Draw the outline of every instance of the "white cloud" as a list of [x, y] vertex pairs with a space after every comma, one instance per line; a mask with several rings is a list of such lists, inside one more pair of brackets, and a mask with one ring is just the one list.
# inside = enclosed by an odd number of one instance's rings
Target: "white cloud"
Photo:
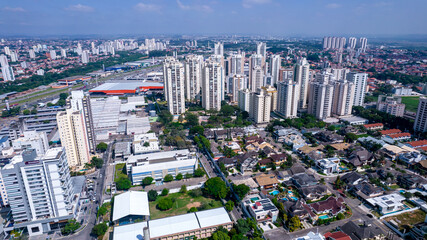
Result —
[[243, 0], [242, 2], [242, 6], [245, 8], [250, 8], [254, 5], [257, 5], [266, 4], [271, 2], [271, 0]]
[[326, 7], [330, 9], [336, 9], [341, 7], [341, 5], [336, 3], [329, 3], [331, 4], [327, 4]]
[[208, 5], [194, 5], [192, 6], [183, 4], [180, 0], [177, 0], [177, 4], [180, 9], [185, 10], [193, 10], [207, 12], [211, 12], [214, 10]]
[[10, 7], [4, 7], [3, 9], [4, 11], [15, 12], [25, 12], [26, 10], [21, 7], [14, 7], [16, 8]]
[[139, 11], [158, 11], [162, 8], [158, 5], [145, 3], [137, 3], [139, 4], [135, 5], [135, 9]]
[[64, 9], [68, 11], [83, 12], [90, 12], [94, 11], [94, 8], [91, 7], [86, 5], [78, 4], [76, 5], [72, 5]]

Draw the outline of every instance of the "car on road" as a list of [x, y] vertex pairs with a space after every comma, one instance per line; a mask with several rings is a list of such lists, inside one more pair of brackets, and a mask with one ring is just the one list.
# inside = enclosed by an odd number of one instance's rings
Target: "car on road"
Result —
[[372, 214], [368, 214], [366, 215], [370, 218], [373, 218], [373, 215]]

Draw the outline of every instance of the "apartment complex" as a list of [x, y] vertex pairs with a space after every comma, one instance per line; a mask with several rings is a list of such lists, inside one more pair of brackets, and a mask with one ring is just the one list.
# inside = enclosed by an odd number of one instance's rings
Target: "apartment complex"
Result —
[[249, 114], [250, 118], [252, 118], [255, 123], [267, 123], [270, 121], [271, 103], [271, 98], [272, 98], [271, 94], [266, 91], [265, 89], [259, 88], [256, 92], [252, 92], [250, 96], [250, 101]]
[[202, 106], [207, 110], [220, 110], [221, 106], [221, 102], [224, 98], [224, 70], [222, 66], [219, 62], [214, 61], [213, 59], [210, 59], [204, 63], [202, 73]]
[[333, 102], [332, 107], [332, 114], [339, 116], [351, 115], [352, 111], [353, 102], [354, 100], [355, 86], [354, 84], [344, 79], [337, 81], [334, 84]]
[[295, 82], [290, 79], [287, 79], [283, 82], [279, 82], [277, 86], [278, 86], [278, 93], [277, 112], [282, 116], [286, 118], [293, 118], [297, 117], [297, 112], [300, 94], [300, 89], [299, 84]]
[[188, 55], [190, 56], [186, 56], [184, 64], [185, 70], [185, 98], [192, 101], [199, 97], [200, 93], [201, 85], [201, 74], [202, 70], [203, 56], [195, 55]]
[[43, 155], [44, 155], [48, 149], [49, 145], [46, 133], [44, 132], [29, 131], [25, 131], [22, 136], [12, 141], [12, 146], [15, 151], [21, 151], [29, 149], [35, 149], [38, 156]]
[[420, 97], [416, 116], [414, 124], [414, 130], [419, 132], [423, 132], [427, 131], [427, 98], [425, 97]]
[[165, 98], [168, 105], [168, 109], [172, 115], [177, 115], [185, 113], [185, 93], [184, 89], [185, 85], [185, 79], [184, 68], [183, 64], [179, 62], [179, 61], [172, 57], [167, 57], [163, 64], [163, 68], [164, 84], [165, 86], [164, 91]]

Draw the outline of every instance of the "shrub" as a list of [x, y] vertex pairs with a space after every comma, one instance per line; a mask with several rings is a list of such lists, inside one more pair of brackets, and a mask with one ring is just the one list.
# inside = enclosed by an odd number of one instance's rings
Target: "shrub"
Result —
[[148, 200], [151, 201], [156, 201], [158, 196], [158, 195], [157, 191], [153, 190], [150, 190], [148, 193]]
[[172, 179], [174, 179], [172, 175], [168, 174], [164, 177], [164, 181], [163, 179], [164, 182], [170, 182], [174, 180]]
[[165, 188], [165, 189], [162, 190], [161, 195], [161, 196], [165, 196], [168, 195], [169, 191], [169, 190]]
[[163, 211], [171, 209], [173, 205], [173, 201], [169, 198], [163, 198], [161, 199], [160, 199], [157, 205], [157, 208]]
[[183, 175], [180, 173], [174, 178], [177, 180], [182, 180], [183, 179]]
[[116, 186], [118, 190], [126, 190], [130, 189], [132, 185], [130, 180], [129, 179], [125, 177], [121, 177], [116, 183]]
[[195, 207], [191, 207], [189, 210], [190, 214], [192, 212], [196, 212], [199, 210]]
[[186, 185], [182, 185], [180, 191], [180, 193], [186, 193], [187, 192], [187, 188]]
[[94, 226], [92, 230], [92, 234], [96, 235], [98, 237], [103, 236], [106, 232], [108, 229], [108, 225], [104, 222], [105, 223], [101, 223]]

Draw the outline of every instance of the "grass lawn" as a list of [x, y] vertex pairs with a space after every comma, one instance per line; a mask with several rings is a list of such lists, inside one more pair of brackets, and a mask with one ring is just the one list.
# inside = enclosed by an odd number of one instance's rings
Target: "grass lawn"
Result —
[[426, 215], [426, 213], [421, 210], [417, 210], [413, 211], [397, 215], [390, 217], [384, 219], [387, 221], [393, 220], [396, 221], [399, 225], [399, 229], [403, 229], [403, 226], [408, 225], [408, 226], [412, 226], [418, 223], [424, 222]]
[[405, 110], [413, 112], [417, 112], [419, 101], [419, 97], [417, 96], [410, 96], [406, 97], [402, 97], [402, 103], [405, 104]]
[[366, 137], [368, 137], [371, 135], [367, 134], [361, 134], [356, 136], [359, 138]]
[[122, 177], [122, 176], [127, 178], [127, 175], [122, 172], [124, 171], [122, 171], [125, 165], [125, 163], [119, 163], [121, 164], [116, 164], [115, 167], [115, 173], [114, 180], [115, 182]]
[[[187, 193], [184, 194], [180, 193], [173, 193], [166, 196], [159, 196], [156, 201], [149, 203], [150, 209], [150, 219], [157, 219], [172, 216], [184, 214], [188, 212], [191, 207], [195, 207], [200, 210], [205, 209], [203, 210], [215, 208], [222, 207], [222, 203], [220, 201], [202, 196], [194, 197], [191, 196]], [[162, 211], [156, 208], [157, 202], [163, 198], [170, 198], [175, 199], [175, 201], [172, 208], [166, 211]]]

